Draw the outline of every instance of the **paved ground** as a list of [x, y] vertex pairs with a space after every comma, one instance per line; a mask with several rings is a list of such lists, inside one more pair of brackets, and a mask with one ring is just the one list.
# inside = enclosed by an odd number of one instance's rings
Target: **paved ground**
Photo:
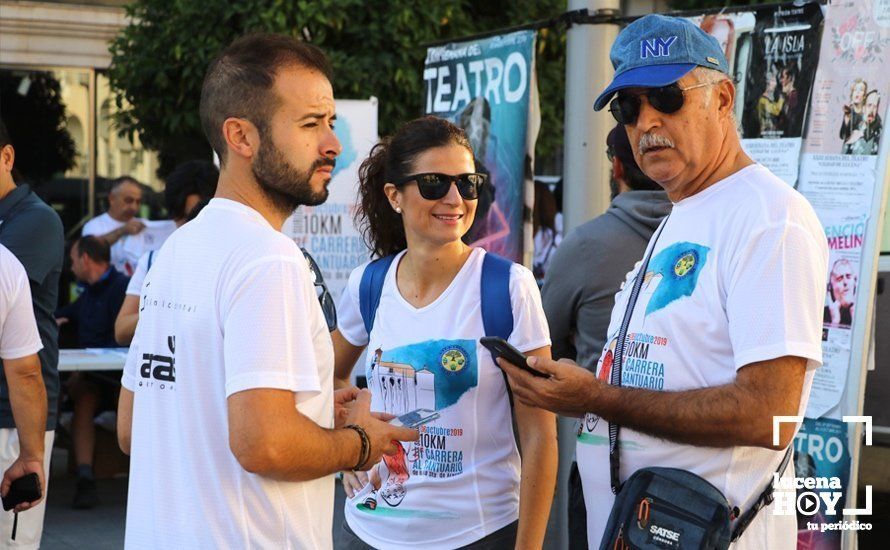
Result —
[[[49, 550], [89, 549], [94, 550], [116, 550], [123, 547], [127, 482], [125, 477], [97, 481], [102, 504], [93, 510], [73, 510], [70, 506], [74, 491], [75, 480], [65, 473], [66, 451], [56, 449], [54, 453], [52, 479], [45, 522], [42, 548]], [[873, 531], [860, 533], [860, 550], [883, 550], [890, 535], [890, 493], [876, 492], [873, 497]], [[338, 483], [337, 487], [334, 523], [334, 541], [336, 549], [343, 516], [344, 494]], [[879, 468], [886, 473], [888, 467], [883, 463]]]

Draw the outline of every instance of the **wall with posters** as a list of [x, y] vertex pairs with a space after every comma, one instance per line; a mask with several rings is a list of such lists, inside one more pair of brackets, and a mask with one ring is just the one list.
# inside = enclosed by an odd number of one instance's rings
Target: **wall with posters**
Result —
[[423, 73], [425, 85], [425, 112], [449, 119], [466, 131], [476, 156], [477, 170], [489, 174], [490, 184], [480, 197], [475, 221], [467, 236], [468, 242], [521, 263], [526, 249], [524, 234], [524, 211], [531, 195], [534, 142], [537, 134], [537, 99], [534, 60], [535, 31], [520, 31], [510, 34], [428, 48]]
[[327, 285], [336, 301], [345, 287], [350, 273], [354, 268], [370, 259], [370, 253], [353, 221], [357, 200], [358, 178], [358, 168], [378, 139], [378, 118], [377, 99], [372, 97], [368, 100], [336, 100], [337, 118], [335, 132], [342, 146], [329, 186], [329, 198], [324, 204], [314, 207], [301, 207], [285, 222], [282, 231], [311, 254], [322, 271]]
[[[879, 238], [883, 221], [875, 214], [886, 197], [886, 158], [878, 156], [890, 83], [890, 0], [840, 0], [823, 7], [818, 4], [768, 6], [752, 11], [693, 17], [693, 21], [721, 41], [738, 83], [736, 112], [746, 151], [802, 193], [811, 202], [824, 227], [830, 252], [823, 317], [823, 365], [815, 373], [804, 424], [795, 441], [797, 477], [837, 478], [847, 493], [854, 490], [858, 442], [841, 417], [860, 413], [865, 356], [872, 318], [870, 287], [873, 282]], [[833, 523], [842, 520], [843, 499], [831, 515], [799, 516], [799, 548], [818, 549], [840, 548], [843, 531], [808, 529], [807, 522]]]

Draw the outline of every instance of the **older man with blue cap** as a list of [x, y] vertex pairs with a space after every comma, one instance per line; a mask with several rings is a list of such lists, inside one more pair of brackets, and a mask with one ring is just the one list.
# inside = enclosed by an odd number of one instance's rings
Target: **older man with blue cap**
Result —
[[[577, 458], [584, 487], [590, 546], [615, 545], [615, 529], [607, 524], [614, 501], [628, 477], [644, 467], [671, 467], [696, 474], [718, 489], [729, 503], [734, 548], [796, 548], [795, 507], [770, 505], [773, 475], [794, 477], [785, 452], [796, 432], [796, 423], [781, 424], [774, 435], [774, 417], [800, 415], [805, 411], [814, 370], [821, 365], [821, 320], [827, 265], [827, 248], [823, 230], [808, 201], [742, 150], [734, 116], [735, 89], [726, 59], [717, 41], [686, 20], [651, 14], [631, 23], [619, 34], [610, 53], [616, 76], [594, 103], [597, 110], [606, 106], [626, 129], [636, 159], [643, 172], [664, 187], [675, 206], [650, 241], [645, 256], [629, 274], [616, 300], [596, 375], [569, 363], [530, 358], [528, 364], [548, 377], [535, 377], [501, 360], [517, 398], [528, 404], [582, 418], [577, 441]], [[693, 534], [676, 530], [685, 510], [649, 499], [631, 529], [640, 533], [621, 532], [621, 548], [634, 538], [669, 548], [689, 546]]]

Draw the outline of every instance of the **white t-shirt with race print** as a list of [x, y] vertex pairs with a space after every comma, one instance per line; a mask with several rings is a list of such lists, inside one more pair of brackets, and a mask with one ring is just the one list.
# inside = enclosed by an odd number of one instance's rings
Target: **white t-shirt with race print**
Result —
[[280, 481], [247, 472], [230, 449], [227, 398], [241, 391], [265, 388], [293, 391], [295, 408], [325, 429], [333, 426], [333, 347], [304, 256], [293, 241], [272, 227], [258, 212], [241, 203], [215, 197], [195, 220], [175, 232], [158, 252], [142, 286], [140, 318], [122, 378], [123, 387], [134, 392], [129, 493], [125, 543], [127, 548], [278, 548], [323, 549], [332, 547], [333, 475], [302, 482]]
[[[738, 369], [752, 363], [787, 356], [806, 357], [808, 363], [799, 415], [805, 411], [814, 370], [821, 364], [821, 326], [828, 252], [824, 232], [811, 206], [803, 197], [761, 165], [751, 165], [699, 193], [675, 204], [653, 251], [627, 334], [622, 385], [675, 392], [732, 383]], [[711, 448], [677, 444], [624, 428], [620, 432], [620, 475], [622, 482], [638, 469], [651, 466], [683, 468], [704, 477], [726, 495], [730, 503], [745, 511], [771, 479], [785, 453], [754, 447]], [[582, 420], [576, 450], [587, 508], [589, 545], [598, 548], [614, 499], [610, 488], [608, 423], [590, 413]], [[772, 508], [764, 508], [733, 548], [795, 548], [796, 517], [772, 515]], [[617, 339], [639, 262], [618, 293], [597, 375], [608, 382]], [[784, 475], [794, 476], [792, 463]]]
[[[477, 340], [485, 335], [480, 309], [480, 277], [485, 250], [475, 248], [450, 285], [433, 303], [418, 309], [409, 304], [397, 290], [395, 274], [404, 251], [394, 260], [386, 275], [375, 322], [369, 340], [359, 311], [359, 286], [366, 264], [354, 270], [338, 304], [339, 330], [352, 345], [368, 347], [365, 372], [372, 395], [372, 410], [400, 414], [420, 408], [437, 410], [441, 418], [420, 427], [420, 441], [404, 445], [399, 455], [387, 457], [370, 471], [372, 482], [346, 503], [346, 518], [351, 529], [370, 546], [389, 549], [456, 548], [480, 539], [518, 519], [520, 462], [514, 439], [509, 400], [503, 374]], [[510, 291], [515, 328], [508, 341], [523, 352], [550, 345], [549, 332], [532, 272], [517, 264], [510, 272]]]

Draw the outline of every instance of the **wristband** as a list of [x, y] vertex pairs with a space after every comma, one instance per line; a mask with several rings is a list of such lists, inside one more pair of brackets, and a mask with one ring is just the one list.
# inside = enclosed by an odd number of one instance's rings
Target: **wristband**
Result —
[[361, 441], [361, 452], [358, 461], [352, 470], [360, 470], [366, 463], [369, 459], [371, 450], [370, 445], [370, 441], [364, 429], [357, 425], [352, 424], [344, 426], [344, 428], [355, 430], [359, 434]]

